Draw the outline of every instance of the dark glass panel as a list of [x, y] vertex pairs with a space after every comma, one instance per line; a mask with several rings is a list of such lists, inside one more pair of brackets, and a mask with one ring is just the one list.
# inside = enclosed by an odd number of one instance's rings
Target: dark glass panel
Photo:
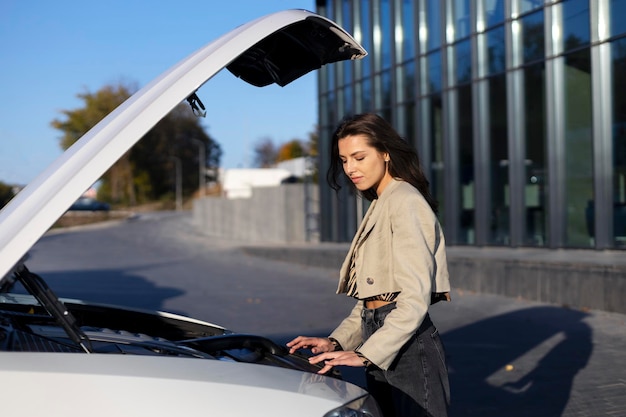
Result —
[[466, 39], [466, 40], [459, 42], [455, 45], [456, 71], [456, 84], [462, 84], [471, 82], [472, 78], [472, 69], [471, 48], [471, 44], [470, 39]]
[[563, 2], [563, 31], [564, 51], [566, 51], [582, 47], [590, 43], [590, 21], [589, 0], [567, 0]]
[[506, 71], [505, 31], [503, 25], [490, 30], [485, 33], [487, 46], [488, 70], [488, 74], [493, 75]]
[[490, 243], [496, 245], [508, 245], [510, 241], [510, 219], [509, 178], [509, 167], [507, 117], [506, 75], [502, 74], [489, 79], [489, 125], [490, 139], [489, 148], [490, 152], [489, 159], [491, 179], [491, 188], [490, 192], [492, 213]]
[[459, 222], [460, 228], [458, 243], [463, 244], [471, 244], [475, 243], [475, 190], [474, 167], [473, 128], [472, 103], [472, 88], [471, 83], [458, 88], [458, 128], [459, 172], [460, 194], [459, 199], [461, 206], [459, 210], [460, 216]]
[[545, 63], [541, 62], [524, 69], [525, 126], [526, 132], [526, 181], [524, 194], [525, 198], [526, 228], [525, 244], [531, 246], [544, 246], [547, 242], [546, 230], [547, 208], [546, 188], [548, 184], [548, 173], [546, 164], [545, 103]]
[[525, 16], [520, 20], [522, 28], [523, 44], [523, 53], [524, 63], [528, 63], [530, 62], [544, 59], [545, 53], [544, 19], [544, 14], [543, 10], [541, 10]]

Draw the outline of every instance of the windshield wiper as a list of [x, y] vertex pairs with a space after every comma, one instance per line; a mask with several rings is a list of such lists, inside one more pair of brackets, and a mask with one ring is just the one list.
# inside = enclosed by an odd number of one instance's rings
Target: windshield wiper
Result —
[[56, 319], [58, 323], [62, 326], [72, 341], [78, 345], [87, 353], [93, 353], [90, 341], [84, 332], [80, 329], [75, 318], [49, 287], [41, 277], [29, 271], [24, 264], [20, 264], [16, 269], [14, 273], [15, 277], [19, 280], [26, 290], [36, 298], [48, 312], [52, 316]]

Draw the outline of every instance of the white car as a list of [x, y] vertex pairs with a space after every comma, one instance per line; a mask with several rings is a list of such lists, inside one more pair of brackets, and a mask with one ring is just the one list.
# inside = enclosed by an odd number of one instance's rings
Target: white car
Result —
[[[213, 415], [218, 416], [381, 416], [376, 403], [365, 390], [342, 380], [338, 374], [322, 377], [303, 355], [290, 355], [286, 348], [259, 336], [232, 333], [220, 326], [169, 313], [144, 311], [58, 298], [42, 278], [26, 268], [27, 253], [32, 246], [104, 172], [175, 106], [186, 100], [196, 112], [201, 106], [198, 89], [224, 67], [243, 80], [257, 86], [275, 83], [283, 86], [323, 64], [364, 57], [367, 53], [349, 34], [328, 19], [303, 10], [288, 10], [266, 16], [239, 27], [210, 43], [177, 64], [135, 94], [88, 132], [16, 196], [0, 213], [0, 389], [2, 393], [1, 412], [3, 416], [151, 416]], [[26, 289], [28, 294], [16, 290], [16, 283]]]

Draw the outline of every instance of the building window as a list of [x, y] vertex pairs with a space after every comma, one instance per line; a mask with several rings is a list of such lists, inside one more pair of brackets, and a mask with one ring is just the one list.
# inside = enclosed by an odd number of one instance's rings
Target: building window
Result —
[[546, 164], [546, 153], [545, 116], [546, 112], [545, 103], [545, 63], [541, 62], [528, 67], [524, 71], [525, 128], [526, 132], [525, 160], [526, 170], [526, 182], [524, 192], [524, 211], [526, 215], [526, 235], [525, 244], [531, 246], [544, 246], [547, 242], [546, 230], [547, 208], [546, 186], [548, 182], [548, 172]]
[[[614, 202], [613, 225], [613, 232], [616, 246], [624, 247], [626, 244], [626, 95], [617, 93], [613, 95], [613, 150], [614, 154], [613, 163], [613, 198]], [[617, 92], [626, 91], [626, 38], [622, 38], [611, 43], [612, 59], [613, 85], [612, 91]]]
[[428, 93], [436, 93], [442, 90], [443, 75], [443, 71], [441, 59], [441, 51], [431, 52], [427, 57], [428, 77]]
[[402, 52], [403, 54], [402, 59], [403, 61], [415, 58], [416, 44], [415, 30], [416, 24], [414, 20], [416, 2], [413, 0], [402, 0], [402, 19], [401, 26], [396, 30], [402, 33]]
[[523, 60], [524, 63], [529, 63], [544, 59], [545, 53], [544, 19], [544, 13], [542, 9], [538, 11], [527, 15], [520, 19], [522, 30]]
[[426, 30], [427, 36], [426, 43], [428, 52], [434, 49], [440, 48], [442, 44], [441, 39], [442, 20], [441, 17], [441, 0], [426, 0], [426, 12], [427, 26]]
[[589, 0], [567, 0], [563, 2], [563, 35], [564, 51], [567, 51], [590, 45], [590, 21]]
[[610, 33], [611, 37], [622, 35], [626, 33], [626, 19], [623, 17], [626, 16], [626, 2], [623, 0], [610, 0]]
[[506, 67], [505, 35], [504, 25], [502, 25], [485, 32], [487, 48], [487, 67], [489, 75], [494, 75], [505, 71]]
[[460, 198], [461, 206], [459, 223], [460, 225], [460, 231], [458, 243], [465, 244], [475, 244], [475, 195], [473, 131], [472, 98], [472, 88], [471, 84], [467, 84], [458, 88], [458, 106], [456, 114], [458, 115], [458, 150], [459, 168]]
[[454, 28], [455, 26], [455, 41], [469, 36], [471, 32], [471, 23], [470, 0], [453, 0]]
[[593, 199], [593, 161], [592, 128], [591, 67], [590, 49], [586, 48], [565, 56], [564, 76], [564, 97], [563, 101], [565, 120], [565, 173], [566, 245], [576, 247], [588, 247], [592, 244], [587, 226], [585, 212], [589, 202]]
[[505, 18], [505, 11], [504, 0], [485, 0], [486, 25], [486, 29], [504, 22]]
[[509, 187], [509, 166], [507, 110], [506, 74], [502, 74], [489, 78], [489, 150], [491, 186], [490, 192], [492, 213], [490, 229], [490, 243], [496, 245], [507, 245], [510, 241], [510, 201], [508, 193]]
[[455, 52], [456, 60], [456, 83], [457, 85], [471, 82], [472, 78], [472, 68], [471, 45], [470, 39], [467, 39], [457, 43], [454, 48]]
[[424, 155], [429, 158], [430, 168], [430, 177], [429, 179], [433, 196], [439, 203], [439, 218], [442, 222], [445, 218], [444, 179], [443, 131], [443, 115], [442, 100], [441, 93], [424, 98], [422, 102], [422, 110], [426, 113], [424, 118], [428, 120], [428, 124], [430, 131], [426, 133], [425, 140], [429, 141], [428, 147], [429, 149], [429, 155]]

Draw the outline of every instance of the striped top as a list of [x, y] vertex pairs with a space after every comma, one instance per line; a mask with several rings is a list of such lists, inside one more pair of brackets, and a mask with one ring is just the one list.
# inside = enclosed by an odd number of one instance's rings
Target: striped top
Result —
[[[352, 255], [351, 259], [351, 263], [349, 271], [349, 278], [347, 288], [347, 296], [350, 296], [359, 299], [356, 276], [356, 249]], [[391, 293], [387, 293], [381, 294], [371, 297], [364, 299], [364, 301], [380, 301], [391, 302], [395, 301], [399, 293], [400, 292], [393, 292]]]

